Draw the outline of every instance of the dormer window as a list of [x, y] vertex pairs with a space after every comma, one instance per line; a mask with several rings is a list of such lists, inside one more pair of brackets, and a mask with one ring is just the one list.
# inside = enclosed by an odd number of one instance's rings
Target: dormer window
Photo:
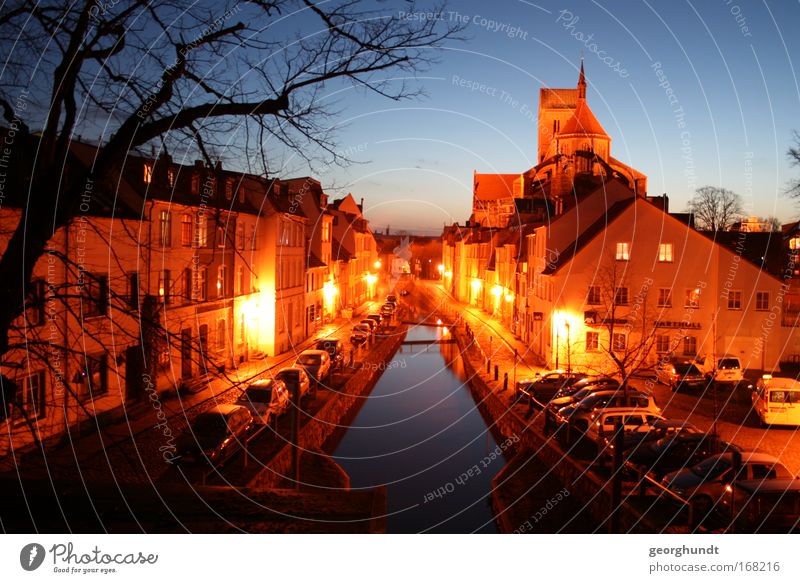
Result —
[[174, 169], [170, 168], [167, 172], [168, 183], [170, 188], [173, 188], [175, 185], [175, 173]]
[[146, 184], [150, 184], [152, 181], [153, 164], [149, 163], [145, 163], [143, 167], [143, 182]]
[[227, 178], [225, 184], [225, 195], [227, 200], [231, 200], [233, 196], [233, 179], [229, 178]]
[[626, 242], [618, 242], [616, 245], [616, 261], [630, 261], [630, 243]]

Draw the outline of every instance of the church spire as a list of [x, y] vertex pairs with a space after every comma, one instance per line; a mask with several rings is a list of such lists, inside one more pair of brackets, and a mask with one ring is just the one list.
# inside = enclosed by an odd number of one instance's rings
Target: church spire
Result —
[[577, 87], [578, 91], [578, 99], [586, 99], [586, 84], [584, 70], [583, 55], [581, 55], [581, 62], [580, 73]]

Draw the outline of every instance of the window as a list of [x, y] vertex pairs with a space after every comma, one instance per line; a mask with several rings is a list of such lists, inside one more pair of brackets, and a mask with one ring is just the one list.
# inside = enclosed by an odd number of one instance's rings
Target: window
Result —
[[182, 277], [183, 283], [182, 285], [183, 289], [182, 297], [183, 295], [184, 302], [190, 302], [192, 298], [192, 290], [193, 286], [192, 275], [192, 270], [189, 268], [184, 268]]
[[102, 315], [107, 313], [108, 305], [108, 280], [106, 275], [92, 274], [82, 273], [83, 281], [81, 285], [81, 309], [84, 317], [90, 317]]
[[728, 294], [727, 302], [727, 306], [729, 310], [742, 310], [742, 292], [739, 290], [730, 290]]
[[191, 247], [193, 238], [193, 222], [191, 214], [183, 214], [181, 218], [181, 245], [185, 247]]
[[172, 188], [175, 186], [175, 178], [176, 174], [174, 169], [170, 168], [167, 172], [167, 176], [168, 182], [169, 187]]
[[171, 247], [171, 214], [169, 211], [163, 210], [159, 214], [159, 239], [161, 247]]
[[133, 308], [137, 308], [139, 304], [139, 297], [140, 293], [139, 284], [139, 272], [129, 272], [127, 278], [127, 298], [129, 306]]
[[770, 309], [769, 292], [764, 291], [760, 291], [756, 293], [756, 311], [767, 311]]
[[219, 351], [224, 351], [226, 348], [226, 320], [223, 318], [217, 320], [216, 335], [216, 346]]
[[614, 333], [612, 339], [612, 351], [622, 351], [626, 349], [626, 335], [623, 333]]
[[143, 180], [145, 184], [150, 184], [152, 180], [153, 166], [149, 163], [145, 163], [143, 167]]
[[667, 335], [656, 335], [656, 351], [658, 354], [662, 354], [670, 352], [670, 337]]
[[238, 199], [240, 203], [244, 203], [246, 198], [246, 191], [245, 187], [243, 183], [240, 183], [238, 190]]
[[218, 227], [216, 231], [216, 246], [219, 248], [225, 248], [225, 229], [222, 227]]
[[673, 263], [673, 244], [669, 243], [660, 243], [659, 246], [658, 257], [658, 261], [662, 263]]
[[585, 348], [587, 352], [596, 351], [599, 349], [599, 333], [590, 331], [586, 333]]
[[671, 289], [667, 288], [660, 288], [659, 290], [658, 303], [658, 307], [671, 307], [672, 303], [671, 294]]
[[195, 245], [198, 247], [206, 247], [208, 243], [208, 227], [206, 219], [203, 213], [198, 213], [195, 223]]
[[101, 353], [93, 356], [86, 356], [82, 373], [83, 377], [83, 394], [92, 398], [108, 393], [108, 370], [106, 355]]
[[685, 336], [683, 340], [683, 356], [695, 356], [697, 353], [697, 338], [694, 336]]
[[[24, 377], [20, 385], [22, 391], [18, 391], [16, 405], [18, 409], [23, 410], [29, 419], [37, 419], [45, 416], [45, 371], [41, 370], [32, 373]], [[24, 420], [25, 416], [20, 413], [19, 419]]]
[[323, 222], [322, 237], [322, 241], [324, 242], [328, 242], [330, 241], [331, 231], [331, 226], [330, 222], [326, 221]]
[[245, 274], [244, 267], [240, 265], [237, 269], [237, 284], [238, 294], [246, 294], [245, 287]]
[[158, 288], [158, 294], [164, 303], [170, 303], [170, 270], [163, 270], [159, 273]]
[[227, 178], [225, 184], [225, 195], [227, 200], [231, 200], [233, 196], [233, 186], [234, 188], [233, 179], [231, 178]]
[[198, 301], [205, 301], [207, 296], [207, 267], [201, 267], [197, 270], [196, 293], [196, 297]]
[[224, 298], [226, 295], [226, 267], [223, 265], [218, 267], [216, 287], [217, 291], [217, 298]]
[[199, 193], [200, 179], [198, 173], [193, 173], [191, 179], [191, 194], [196, 195], [200, 194]]
[[616, 261], [628, 261], [630, 258], [630, 243], [624, 242], [618, 242], [616, 245]]
[[601, 291], [599, 286], [591, 285], [589, 288], [587, 300], [587, 304], [592, 305], [597, 305], [601, 303]]
[[27, 322], [29, 326], [38, 326], [45, 322], [45, 282], [42, 278], [31, 281], [31, 287], [26, 304], [26, 310]]
[[685, 296], [685, 302], [684, 306], [688, 308], [699, 308], [700, 288], [695, 288], [693, 289], [687, 289]]
[[238, 221], [236, 228], [236, 245], [238, 249], [243, 250], [245, 247], [245, 225], [242, 221]]
[[251, 244], [250, 249], [252, 250], [256, 250], [257, 248], [256, 225], [252, 225], [251, 230], [251, 235], [250, 240]]
[[629, 305], [629, 295], [628, 291], [629, 291], [627, 287], [618, 287], [615, 291], [615, 304], [620, 305]]

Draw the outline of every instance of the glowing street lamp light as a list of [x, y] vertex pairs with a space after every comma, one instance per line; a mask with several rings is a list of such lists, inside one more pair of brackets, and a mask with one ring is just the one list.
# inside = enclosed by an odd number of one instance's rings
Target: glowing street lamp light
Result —
[[374, 263], [375, 270], [376, 269], [380, 269], [382, 265], [382, 264], [381, 260], [376, 260]]

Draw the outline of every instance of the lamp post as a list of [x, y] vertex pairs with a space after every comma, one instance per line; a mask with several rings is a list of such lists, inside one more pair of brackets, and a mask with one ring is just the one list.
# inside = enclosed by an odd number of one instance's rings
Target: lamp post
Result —
[[555, 329], [556, 327], [556, 334], [555, 351], [556, 355], [555, 364], [555, 369], [558, 370], [559, 366], [560, 339], [560, 333], [559, 326], [556, 322]]
[[568, 358], [567, 372], [571, 372], [571, 365], [570, 330], [570, 326], [569, 322], [565, 322], [565, 325], [567, 337], [567, 360]]

